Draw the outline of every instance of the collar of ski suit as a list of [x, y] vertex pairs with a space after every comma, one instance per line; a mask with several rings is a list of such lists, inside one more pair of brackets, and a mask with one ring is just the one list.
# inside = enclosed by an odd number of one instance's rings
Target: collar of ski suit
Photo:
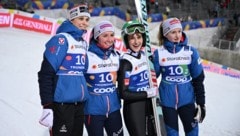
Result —
[[114, 46], [112, 46], [109, 48], [105, 50], [100, 48], [101, 47], [97, 46], [96, 42], [95, 42], [91, 43], [91, 44], [88, 50], [89, 51], [94, 53], [98, 56], [103, 59], [108, 59], [111, 54], [114, 53], [115, 54], [114, 50]]
[[139, 52], [134, 52], [133, 50], [129, 49], [127, 51], [128, 54], [135, 57], [139, 59], [141, 56], [141, 54], [144, 54], [144, 51], [140, 50]]
[[56, 32], [57, 34], [60, 33], [67, 33], [71, 35], [74, 39], [78, 41], [83, 40], [82, 35], [83, 37], [83, 34], [87, 32], [86, 30], [82, 30], [78, 28], [74, 25], [73, 25], [71, 21], [67, 20], [65, 20], [59, 27]]
[[187, 37], [185, 33], [182, 33], [182, 38], [180, 42], [178, 43], [172, 42], [170, 41], [166, 38], [164, 38], [164, 41], [163, 46], [171, 53], [175, 53], [179, 52], [182, 48], [182, 47], [187, 45], [188, 41]]

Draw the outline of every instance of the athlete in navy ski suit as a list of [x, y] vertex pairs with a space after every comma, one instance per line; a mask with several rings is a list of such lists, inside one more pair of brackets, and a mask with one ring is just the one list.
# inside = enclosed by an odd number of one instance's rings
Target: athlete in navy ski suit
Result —
[[40, 92], [41, 103], [43, 107], [43, 113], [41, 118], [39, 122], [44, 126], [49, 127], [51, 135], [56, 136], [80, 136], [83, 134], [84, 114], [84, 102], [88, 99], [88, 94], [85, 77], [84, 78], [85, 66], [85, 60], [88, 46], [86, 41], [82, 37], [85, 32], [87, 27], [89, 24], [90, 15], [88, 11], [87, 5], [82, 5], [73, 8], [69, 12], [69, 18], [61, 24], [56, 33], [46, 44], [46, 48], [44, 52], [44, 56], [41, 67], [40, 71], [38, 73], [38, 77]]
[[[205, 91], [203, 83], [204, 79], [204, 73], [203, 68], [201, 64], [201, 59], [196, 49], [188, 44], [187, 38], [184, 32], [182, 32], [182, 26], [180, 21], [176, 18], [171, 18], [166, 20], [160, 25], [159, 40], [163, 45], [154, 51], [154, 62], [155, 70], [158, 77], [161, 73], [161, 81], [159, 87], [159, 91], [161, 103], [163, 111], [163, 115], [166, 127], [167, 135], [170, 136], [178, 136], [179, 129], [178, 126], [178, 115], [183, 123], [184, 130], [186, 136], [198, 136], [198, 122], [202, 122], [205, 116]], [[196, 111], [195, 102], [200, 108]], [[198, 114], [200, 117], [196, 118]]]
[[89, 98], [86, 103], [85, 108], [85, 125], [89, 136], [104, 136], [104, 128], [106, 131], [108, 136], [122, 136], [123, 132], [122, 119], [120, 111], [121, 105], [120, 99], [118, 95], [116, 86], [117, 72], [119, 68], [119, 53], [116, 52], [114, 48], [114, 28], [111, 22], [107, 21], [103, 21], [95, 25], [92, 32], [93, 36], [90, 41], [90, 44], [87, 55], [86, 66], [87, 70], [85, 76], [89, 93]]
[[151, 100], [151, 97], [155, 97], [157, 94], [157, 88], [150, 88], [149, 80], [148, 63], [146, 60], [146, 54], [142, 50], [146, 43], [145, 29], [144, 25], [135, 20], [134, 21], [130, 21], [124, 24], [122, 30], [122, 37], [124, 41], [125, 45], [128, 50], [121, 58], [120, 63], [120, 67], [118, 73], [118, 85], [119, 93], [124, 102], [123, 109], [124, 120], [129, 134], [131, 136], [154, 136], [155, 134], [153, 123], [154, 119], [153, 116], [153, 112]]

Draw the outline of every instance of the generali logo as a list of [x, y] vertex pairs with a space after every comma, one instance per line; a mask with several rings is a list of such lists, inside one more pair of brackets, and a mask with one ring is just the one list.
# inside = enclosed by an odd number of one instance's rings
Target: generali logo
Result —
[[24, 16], [16, 14], [15, 13], [13, 20], [13, 27], [19, 28], [21, 29], [30, 30], [38, 32], [46, 33], [47, 34], [51, 34], [52, 29], [53, 27], [53, 23], [51, 22], [46, 21], [37, 19]]

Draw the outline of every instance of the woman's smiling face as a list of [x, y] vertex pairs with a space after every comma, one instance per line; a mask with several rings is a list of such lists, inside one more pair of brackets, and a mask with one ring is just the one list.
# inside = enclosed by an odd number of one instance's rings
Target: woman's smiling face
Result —
[[114, 37], [114, 32], [110, 31], [105, 31], [107, 32], [103, 32], [103, 33], [99, 35], [97, 39], [98, 43], [97, 45], [101, 48], [103, 49], [107, 49], [111, 47], [112, 46], [113, 46], [115, 38]]
[[129, 35], [128, 36], [128, 40], [129, 46], [131, 49], [132, 50], [135, 52], [139, 52], [141, 50], [143, 43], [143, 38], [142, 33], [136, 32], [136, 33]]

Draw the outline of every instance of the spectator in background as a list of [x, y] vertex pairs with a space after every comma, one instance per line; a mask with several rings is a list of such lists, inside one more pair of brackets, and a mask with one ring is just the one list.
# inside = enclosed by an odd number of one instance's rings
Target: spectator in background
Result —
[[155, 0], [149, 0], [152, 5], [155, 3]]
[[220, 11], [220, 4], [217, 2], [216, 1], [213, 12], [213, 16], [214, 18], [218, 17], [218, 15]]
[[45, 48], [44, 55], [40, 70], [38, 73], [38, 80], [39, 84], [40, 92], [41, 103], [43, 108], [42, 116], [40, 118], [39, 123], [49, 128], [50, 132], [50, 135], [57, 136], [83, 136], [84, 112], [84, 106], [85, 102], [88, 98], [88, 94], [85, 77], [84, 78], [85, 66], [85, 57], [87, 53], [87, 42], [83, 38], [83, 36], [86, 32], [86, 30], [89, 25], [90, 14], [88, 10], [88, 6], [84, 4], [73, 8], [68, 11], [69, 18], [63, 22], [59, 27], [55, 35], [46, 43]]
[[197, 0], [192, 0], [192, 4], [193, 6], [197, 6], [197, 5], [199, 1]]
[[146, 0], [146, 6], [148, 14], [152, 13], [151, 12], [151, 5], [150, 7], [151, 3], [149, 0]]
[[121, 5], [119, 1], [117, 0], [115, 0], [115, 6], [120, 6]]
[[16, 9], [17, 8], [17, 4], [16, 1], [2, 0], [0, 2], [0, 3], [3, 8], [8, 9]]
[[169, 8], [169, 3], [165, 8], [165, 13], [168, 17], [171, 11], [170, 6]]
[[235, 22], [235, 26], [239, 26], [238, 25], [239, 21], [238, 23], [239, 19], [239, 15], [236, 11], [233, 16], [234, 22]]
[[27, 4], [27, 6], [25, 10], [27, 11], [25, 12], [34, 13], [34, 10], [32, 6], [33, 2], [32, 0], [29, 0]]
[[100, 6], [102, 7], [106, 7], [106, 6], [103, 0], [100, 1]]
[[177, 4], [178, 8], [181, 8], [182, 1], [181, 0], [177, 0]]
[[192, 18], [191, 15], [188, 15], [187, 20], [188, 21], [190, 22], [194, 20]]
[[154, 13], [159, 13], [159, 4], [157, 0], [154, 4], [154, 11], [155, 9]]

